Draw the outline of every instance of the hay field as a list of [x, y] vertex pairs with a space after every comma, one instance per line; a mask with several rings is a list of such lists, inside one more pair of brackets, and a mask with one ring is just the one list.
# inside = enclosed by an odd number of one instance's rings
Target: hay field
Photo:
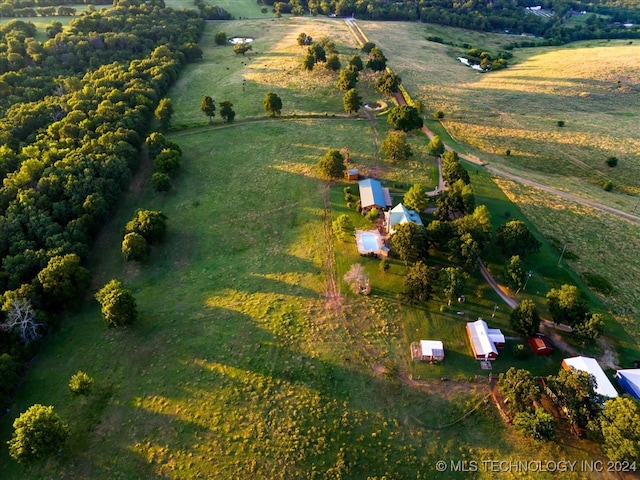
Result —
[[[633, 195], [640, 193], [637, 180], [640, 176], [640, 141], [637, 136], [640, 111], [640, 45], [621, 40], [581, 42], [564, 47], [514, 50], [513, 66], [498, 72], [483, 74], [462, 66], [455, 58], [465, 50], [425, 40], [435, 29], [429, 25], [359, 22], [370, 39], [381, 46], [389, 58], [390, 64], [401, 76], [410, 93], [423, 101], [428, 111], [442, 109], [446, 115], [443, 123], [455, 139], [468, 145], [484, 160], [558, 188], [571, 191], [604, 203], [630, 210], [634, 203]], [[482, 34], [484, 38], [471, 43], [481, 48], [487, 45], [495, 53], [500, 42], [506, 43], [513, 40], [511, 36]], [[608, 156], [619, 157], [619, 167], [611, 169], [603, 163]], [[612, 193], [604, 193], [600, 187], [609, 178], [616, 187]], [[558, 119], [567, 122], [564, 128], [557, 127]], [[511, 156], [504, 155], [507, 149], [511, 150]]]

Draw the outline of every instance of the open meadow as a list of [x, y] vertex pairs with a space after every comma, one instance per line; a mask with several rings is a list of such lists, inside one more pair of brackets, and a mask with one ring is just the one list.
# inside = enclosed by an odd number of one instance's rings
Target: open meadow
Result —
[[[112, 277], [122, 280], [134, 293], [142, 317], [129, 329], [106, 329], [97, 303], [88, 297], [78, 313], [65, 319], [32, 363], [29, 374], [0, 425], [1, 439], [10, 438], [11, 420], [33, 403], [51, 404], [71, 428], [71, 442], [59, 457], [24, 469], [8, 458], [6, 447], [0, 448], [0, 479], [17, 479], [241, 478], [260, 479], [468, 478], [468, 472], [436, 472], [436, 461], [485, 460], [583, 460], [599, 458], [597, 446], [587, 441], [535, 445], [506, 426], [489, 398], [486, 374], [474, 359], [463, 331], [465, 321], [482, 315], [508, 334], [507, 349], [495, 363], [494, 374], [516, 364], [542, 375], [558, 372], [560, 355], [516, 363], [508, 350], [518, 341], [508, 327], [507, 308], [495, 309], [499, 297], [476, 276], [468, 280], [463, 316], [456, 304], [447, 309], [438, 295], [425, 307], [409, 307], [398, 300], [405, 265], [394, 259], [388, 272], [380, 272], [377, 260], [359, 257], [352, 242], [336, 242], [326, 233], [331, 220], [341, 213], [351, 214], [357, 226], [367, 226], [365, 219], [345, 207], [341, 184], [329, 185], [318, 177], [314, 165], [327, 148], [348, 149], [352, 163], [365, 173], [374, 173], [398, 195], [417, 182], [435, 186], [435, 165], [426, 155], [426, 139], [415, 134], [410, 140], [417, 155], [405, 166], [389, 164], [378, 158], [379, 141], [388, 131], [384, 119], [347, 118], [342, 111], [341, 96], [328, 72], [300, 73], [302, 50], [294, 41], [301, 30], [317, 38], [328, 34], [345, 57], [357, 50], [342, 21], [286, 19], [209, 24], [203, 41], [204, 59], [188, 68], [172, 92], [175, 131], [169, 135], [184, 151], [182, 168], [171, 192], [157, 195], [150, 188], [145, 164], [98, 241], [91, 263], [94, 292]], [[145, 263], [125, 263], [120, 250], [123, 226], [138, 208], [160, 209], [168, 216], [168, 236]], [[480, 203], [489, 203], [496, 223], [503, 212], [521, 213], [482, 170], [471, 175]], [[409, 342], [432, 336], [444, 339], [448, 359], [441, 365], [417, 365], [410, 362]], [[208, 126], [198, 104], [203, 94], [232, 101], [238, 115], [234, 124]], [[255, 37], [255, 50], [242, 57], [212, 43], [213, 35], [222, 26], [229, 35]], [[371, 297], [351, 295], [342, 275], [355, 263], [362, 263], [373, 284]], [[89, 397], [72, 397], [67, 388], [70, 375], [85, 370], [97, 383]], [[268, 90], [281, 94], [285, 118], [268, 119], [262, 111], [262, 99]], [[540, 473], [536, 478], [579, 478], [579, 472]], [[337, 299], [326, 296], [333, 275], [342, 294]], [[482, 468], [475, 478], [501, 477]], [[374, 95], [367, 81], [360, 87]]]

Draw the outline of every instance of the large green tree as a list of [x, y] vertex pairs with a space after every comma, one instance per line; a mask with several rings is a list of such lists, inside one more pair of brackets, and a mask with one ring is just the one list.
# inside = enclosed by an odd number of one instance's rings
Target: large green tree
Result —
[[214, 40], [216, 44], [217, 45], [221, 46], [229, 44], [228, 43], [227, 36], [225, 32], [221, 30], [215, 33]]
[[535, 237], [521, 220], [512, 220], [497, 228], [496, 243], [504, 254], [511, 255], [524, 255], [528, 253], [539, 251], [541, 244]]
[[170, 98], [162, 98], [159, 102], [154, 112], [154, 116], [159, 123], [162, 130], [167, 130], [169, 126], [173, 112], [173, 107], [172, 102]]
[[445, 151], [442, 156], [442, 174], [443, 178], [448, 185], [450, 185], [461, 179], [463, 180], [465, 184], [470, 184], [470, 178], [467, 171], [459, 162], [459, 157], [456, 151]]
[[209, 119], [209, 123], [211, 124], [215, 115], [216, 106], [215, 102], [211, 96], [206, 95], [202, 97], [200, 106], [201, 110]]
[[564, 284], [558, 289], [554, 288], [549, 291], [546, 296], [548, 308], [554, 322], [565, 324], [572, 326], [583, 322], [588, 314], [588, 308], [586, 304], [580, 297], [577, 287], [572, 285]]
[[317, 167], [321, 174], [328, 178], [335, 179], [343, 178], [346, 167], [344, 163], [344, 158], [338, 149], [330, 149], [318, 161]]
[[387, 118], [387, 123], [397, 130], [401, 130], [406, 132], [422, 128], [424, 124], [423, 120], [415, 107], [407, 105], [393, 106], [389, 112]]
[[238, 43], [234, 45], [233, 49], [234, 53], [243, 55], [244, 56], [247, 51], [252, 50], [252, 45], [249, 43], [244, 42], [242, 43]]
[[443, 292], [446, 299], [447, 299], [448, 305], [451, 305], [451, 302], [459, 297], [464, 290], [466, 274], [458, 268], [454, 267], [446, 267], [440, 271], [440, 277], [443, 283]]
[[583, 344], [593, 343], [601, 336], [604, 331], [604, 319], [602, 315], [598, 313], [593, 313], [587, 315], [583, 321], [574, 325], [573, 330], [573, 335], [577, 337], [579, 341]]
[[394, 232], [390, 239], [390, 245], [393, 253], [399, 257], [406, 264], [413, 263], [422, 260], [426, 260], [428, 257], [429, 244], [427, 235], [424, 226], [410, 222], [394, 226]]
[[564, 408], [570, 421], [580, 427], [585, 428], [597, 420], [601, 412], [603, 403], [602, 397], [594, 392], [597, 385], [595, 377], [589, 373], [572, 368], [569, 370], [561, 370], [557, 376], [548, 376], [546, 382], [548, 386], [554, 393], [560, 408]]
[[522, 260], [519, 255], [514, 255], [506, 262], [505, 267], [506, 282], [509, 287], [515, 290], [521, 289], [524, 285], [527, 277]]
[[125, 233], [135, 232], [145, 238], [149, 244], [152, 244], [163, 240], [165, 236], [167, 226], [166, 222], [167, 218], [161, 211], [145, 210], [140, 209], [136, 211], [135, 216], [125, 225]]
[[302, 61], [302, 65], [304, 69], [308, 71], [312, 71], [314, 69], [315, 65], [315, 58], [312, 53], [307, 52], [305, 56], [303, 57]]
[[390, 96], [397, 92], [402, 81], [400, 77], [395, 73], [391, 71], [385, 71], [379, 79], [377, 83], [377, 87], [380, 92], [386, 95]]
[[344, 110], [348, 113], [357, 112], [362, 106], [362, 98], [354, 88], [346, 91], [343, 100], [343, 104]]
[[445, 152], [445, 148], [444, 144], [438, 135], [434, 135], [430, 141], [427, 147], [430, 155], [437, 157], [441, 156]]
[[182, 151], [171, 148], [164, 148], [155, 158], [153, 164], [155, 172], [164, 173], [171, 176], [175, 174], [180, 169], [181, 163]]
[[600, 418], [600, 426], [604, 442], [603, 447], [604, 453], [613, 461], [640, 462], [640, 401], [626, 396], [621, 396], [606, 402]]
[[136, 320], [138, 315], [136, 302], [131, 291], [127, 289], [117, 280], [113, 279], [97, 292], [95, 296], [96, 300], [100, 303], [103, 317], [109, 327], [118, 327], [128, 325], [132, 323]]
[[35, 404], [22, 413], [13, 423], [14, 432], [12, 438], [8, 443], [10, 456], [21, 463], [28, 463], [51, 455], [61, 450], [69, 435], [69, 429], [65, 422], [54, 412], [53, 406], [46, 406], [39, 404]]
[[342, 91], [347, 91], [355, 88], [357, 84], [359, 75], [357, 70], [350, 66], [341, 70], [339, 76], [337, 83], [338, 88]]
[[415, 211], [419, 213], [424, 211], [427, 206], [428, 202], [427, 191], [423, 185], [415, 184], [406, 193], [403, 198], [403, 203], [406, 207]]
[[78, 304], [78, 301], [89, 286], [90, 280], [90, 275], [88, 270], [81, 265], [81, 260], [79, 256], [75, 254], [69, 254], [62, 256], [56, 256], [51, 258], [45, 268], [39, 272], [37, 276], [47, 300], [47, 303], [54, 308], [67, 308]]
[[228, 123], [234, 122], [233, 121], [235, 117], [235, 112], [233, 109], [233, 104], [229, 100], [225, 100], [220, 102], [220, 116]]
[[354, 227], [352, 222], [347, 214], [340, 214], [332, 223], [332, 230], [335, 236], [341, 240], [345, 241], [353, 237], [354, 233]]
[[408, 268], [404, 282], [404, 289], [402, 293], [403, 298], [408, 302], [414, 304], [428, 302], [431, 298], [433, 294], [433, 289], [432, 284], [435, 276], [432, 270], [420, 260]]
[[326, 52], [324, 48], [318, 43], [314, 43], [308, 47], [307, 52], [314, 57], [316, 63], [322, 62], [326, 62]]
[[524, 299], [510, 312], [510, 323], [513, 329], [525, 336], [531, 336], [538, 332], [541, 320], [537, 309], [534, 302], [529, 299]]
[[555, 436], [555, 421], [552, 415], [547, 412], [542, 408], [536, 408], [535, 412], [520, 412], [515, 415], [513, 423], [516, 430], [524, 436], [533, 438], [534, 441], [538, 442], [552, 440]]
[[130, 232], [125, 235], [122, 243], [121, 250], [126, 261], [139, 261], [143, 260], [148, 256], [150, 249], [147, 240], [141, 235], [135, 232]]
[[406, 133], [401, 131], [390, 131], [387, 136], [382, 142], [380, 148], [380, 152], [384, 154], [387, 159], [393, 161], [407, 161], [413, 154], [412, 148], [408, 142]]
[[373, 47], [369, 52], [368, 60], [366, 67], [374, 71], [379, 72], [385, 70], [387, 62], [387, 59], [381, 50], [377, 47]]
[[282, 100], [276, 93], [270, 92], [265, 95], [263, 102], [263, 107], [266, 113], [267, 113], [272, 117], [278, 116], [281, 114], [282, 106]]
[[528, 411], [532, 410], [534, 402], [539, 400], [542, 392], [539, 384], [528, 370], [512, 367], [505, 373], [500, 373], [498, 383], [500, 391], [507, 401], [509, 410], [513, 413]]
[[353, 67], [354, 70], [359, 71], [363, 70], [364, 66], [362, 59], [359, 55], [355, 55], [350, 58], [349, 62], [349, 66]]
[[336, 71], [340, 70], [341, 66], [341, 63], [338, 55], [334, 53], [327, 56], [326, 63], [326, 68], [332, 71]]

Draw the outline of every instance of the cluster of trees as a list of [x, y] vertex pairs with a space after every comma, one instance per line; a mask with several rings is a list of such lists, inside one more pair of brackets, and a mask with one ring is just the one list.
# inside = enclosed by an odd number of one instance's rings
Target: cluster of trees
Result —
[[492, 56], [489, 52], [474, 48], [472, 48], [467, 51], [467, 55], [472, 62], [476, 63], [484, 70], [497, 70], [505, 68], [508, 66], [507, 60], [513, 56], [510, 52], [500, 52], [497, 57]]
[[128, 261], [140, 261], [145, 259], [148, 255], [150, 250], [150, 246], [163, 240], [166, 232], [166, 217], [161, 211], [143, 210], [138, 210], [133, 218], [126, 224], [124, 238], [122, 244], [122, 251], [124, 258]]
[[[59, 313], [74, 306], [89, 284], [88, 273], [82, 265], [94, 237], [106, 220], [137, 167], [144, 138], [155, 114], [166, 119], [171, 106], [160, 102], [186, 63], [202, 55], [196, 45], [205, 23], [196, 12], [170, 10], [160, 1], [130, 1], [107, 10], [90, 12], [71, 21], [69, 27], [42, 43], [34, 39], [35, 27], [20, 21], [12, 21], [0, 28], [0, 69], [0, 145], [0, 233], [0, 368], [9, 374], [0, 376], [0, 404], [4, 401], [22, 364], [33, 352], [38, 339]], [[176, 163], [172, 152], [161, 153], [155, 158], [159, 168], [171, 168]]]
[[604, 332], [604, 318], [601, 314], [590, 312], [587, 303], [582, 299], [576, 286], [564, 284], [559, 288], [554, 288], [549, 291], [546, 296], [548, 309], [554, 322], [568, 325], [573, 328], [573, 334], [583, 343], [593, 342]]
[[[210, 125], [213, 121], [213, 117], [215, 117], [216, 107], [215, 100], [210, 96], [206, 95], [201, 98], [200, 110], [209, 118]], [[219, 112], [221, 117], [225, 122], [230, 123], [234, 121], [235, 117], [235, 112], [233, 109], [233, 104], [228, 100], [220, 101], [220, 110]]]
[[[536, 441], [551, 440], [555, 435], [556, 427], [554, 418], [539, 405], [542, 394], [547, 394], [559, 410], [566, 416], [576, 432], [587, 431], [590, 437], [602, 443], [603, 450], [612, 461], [640, 462], [640, 402], [627, 396], [622, 396], [604, 401], [595, 391], [596, 381], [593, 375], [573, 369], [569, 370], [561, 370], [558, 374], [547, 377], [543, 382], [533, 377], [529, 371], [512, 367], [504, 374], [500, 374], [498, 385], [513, 418], [514, 427], [525, 436], [531, 437]], [[545, 386], [544, 393], [541, 385]]]
[[153, 173], [151, 179], [151, 184], [153, 189], [158, 192], [165, 192], [171, 190], [171, 177], [175, 175], [180, 168], [181, 164], [182, 151], [178, 144], [167, 140], [163, 134], [159, 132], [152, 132], [146, 139], [145, 143], [147, 147], [148, 156], [153, 162]]
[[298, 35], [297, 42], [299, 46], [307, 46], [306, 54], [302, 61], [303, 68], [310, 71], [314, 69], [315, 65], [319, 63], [324, 63], [327, 69], [334, 71], [340, 70], [341, 64], [334, 42], [327, 37], [324, 37], [317, 42], [314, 42], [312, 37], [303, 32]]
[[203, 0], [194, 0], [194, 4], [198, 9], [200, 13], [205, 20], [229, 20], [233, 19], [232, 15], [223, 8], [218, 6], [208, 4]]

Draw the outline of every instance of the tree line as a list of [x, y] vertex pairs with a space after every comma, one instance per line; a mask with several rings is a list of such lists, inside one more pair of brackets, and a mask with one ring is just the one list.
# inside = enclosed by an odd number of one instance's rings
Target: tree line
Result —
[[[555, 13], [552, 17], [537, 16], [524, 8], [532, 5], [525, 0], [518, 0], [514, 2], [507, 0], [454, 2], [450, 0], [426, 0], [399, 2], [388, 2], [381, 0], [310, 0], [306, 2], [298, 0], [275, 1], [271, 0], [258, 0], [258, 3], [271, 5], [279, 12], [303, 15], [306, 10], [312, 14], [326, 15], [333, 14], [340, 17], [354, 16], [361, 19], [403, 21], [418, 21], [482, 31], [505, 32], [516, 34], [526, 33], [545, 39], [542, 43], [554, 45], [585, 39], [610, 38], [640, 38], [640, 31], [638, 27], [628, 28], [619, 23], [625, 22], [640, 23], [640, 11], [634, 3], [615, 0], [602, 0], [596, 4], [583, 0], [572, 1], [560, 0], [544, 0], [536, 4]], [[586, 11], [593, 14], [586, 23], [571, 26], [567, 24], [567, 20], [573, 11]], [[606, 15], [612, 18], [597, 18], [595, 14]], [[527, 40], [536, 45], [542, 42]]]
[[[205, 23], [197, 12], [170, 10], [161, 1], [135, 2], [129, 1], [100, 12], [91, 12], [72, 21], [68, 28], [43, 43], [34, 40], [32, 26], [19, 21], [11, 22], [0, 29], [0, 40], [17, 53], [16, 61], [4, 51], [1, 55], [11, 66], [11, 70], [0, 75], [0, 90], [7, 92], [0, 101], [0, 175], [3, 179], [0, 195], [0, 369], [0, 404], [12, 389], [21, 365], [35, 350], [38, 338], [53, 326], [60, 314], [73, 307], [89, 286], [89, 276], [83, 264], [95, 236], [118, 201], [136, 168], [154, 113], [159, 121], [170, 107], [162, 99], [186, 63], [201, 56], [197, 43]], [[153, 155], [155, 172], [169, 176], [179, 167], [180, 149], [156, 137], [148, 146], [159, 148]]]

